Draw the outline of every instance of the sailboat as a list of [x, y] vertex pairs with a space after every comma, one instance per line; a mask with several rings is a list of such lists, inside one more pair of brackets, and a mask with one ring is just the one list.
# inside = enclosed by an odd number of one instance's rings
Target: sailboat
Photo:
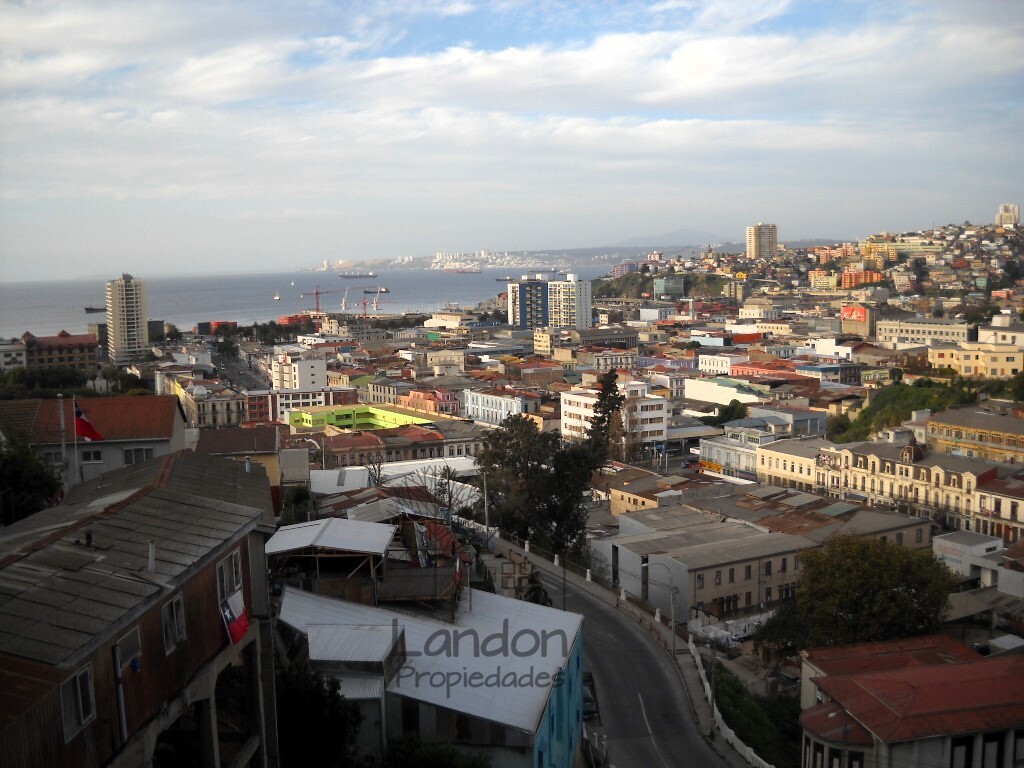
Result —
[[281, 299], [280, 294], [279, 292], [275, 292], [273, 299], [275, 301], [280, 301]]

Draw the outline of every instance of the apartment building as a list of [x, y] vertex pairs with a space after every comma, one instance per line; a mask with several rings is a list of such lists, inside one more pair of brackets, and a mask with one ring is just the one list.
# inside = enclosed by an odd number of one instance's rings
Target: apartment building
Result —
[[576, 274], [567, 274], [565, 280], [551, 281], [548, 286], [549, 324], [554, 327], [573, 328], [579, 330], [590, 329], [593, 324], [592, 295], [591, 281], [579, 278]]
[[[664, 442], [667, 435], [669, 410], [667, 398], [650, 395], [648, 382], [629, 382], [619, 388], [626, 398], [625, 405], [624, 428], [633, 432], [641, 444], [650, 445]], [[589, 387], [574, 387], [571, 391], [561, 393], [561, 416], [560, 433], [565, 439], [583, 440], [588, 436], [599, 394], [599, 390]]]
[[746, 227], [746, 258], [751, 259], [762, 259], [769, 260], [774, 258], [778, 253], [777, 225], [758, 222], [757, 225]]
[[1007, 378], [1024, 370], [1024, 349], [1011, 345], [975, 342], [935, 346], [928, 348], [928, 362], [934, 369], [951, 369], [961, 377]]
[[244, 392], [246, 400], [245, 407], [245, 423], [255, 423], [286, 422], [289, 411], [311, 407], [326, 406], [352, 405], [359, 402], [358, 389], [351, 386], [325, 386], [317, 389], [305, 390], [248, 390]]
[[108, 358], [115, 365], [124, 365], [136, 358], [144, 356], [149, 350], [148, 310], [145, 284], [126, 272], [121, 277], [106, 284], [106, 302]]
[[271, 363], [271, 384], [273, 389], [280, 390], [314, 390], [327, 385], [327, 372], [326, 361], [322, 356], [303, 352], [285, 352], [275, 356]]

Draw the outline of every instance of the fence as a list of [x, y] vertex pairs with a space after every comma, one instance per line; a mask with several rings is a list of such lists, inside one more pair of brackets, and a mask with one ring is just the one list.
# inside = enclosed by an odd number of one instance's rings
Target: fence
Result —
[[775, 768], [771, 764], [763, 760], [749, 747], [739, 739], [731, 728], [726, 724], [713, 700], [712, 690], [707, 678], [703, 663], [703, 660], [697, 649], [691, 637], [688, 641], [689, 651], [696, 664], [705, 696], [711, 706], [712, 716], [715, 726], [728, 744], [754, 768]]

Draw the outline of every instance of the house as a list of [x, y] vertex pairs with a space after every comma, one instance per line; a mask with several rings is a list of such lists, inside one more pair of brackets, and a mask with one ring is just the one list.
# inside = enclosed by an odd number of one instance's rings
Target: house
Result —
[[[68, 486], [93, 479], [107, 472], [187, 448], [187, 433], [185, 417], [175, 397], [171, 395], [91, 398], [72, 401], [67, 398], [46, 400], [0, 401], [0, 430], [23, 434], [35, 453], [61, 469]], [[101, 439], [89, 441], [76, 437], [76, 406]]]
[[[368, 724], [382, 729], [375, 741], [381, 742], [411, 736], [425, 742], [448, 743], [468, 752], [487, 754], [495, 768], [568, 768], [574, 764], [582, 731], [582, 616], [476, 590], [462, 596], [453, 614], [449, 605], [440, 615], [409, 613], [330, 598], [285, 587], [278, 621], [308, 638], [311, 659], [321, 668], [352, 667], [369, 642], [354, 643], [347, 628], [366, 627], [376, 654], [362, 664], [361, 689], [375, 683], [380, 715]], [[351, 684], [352, 671], [338, 675], [343, 685]], [[332, 642], [348, 634], [349, 643]]]
[[907, 659], [892, 658], [891, 644], [853, 645], [857, 658], [839, 664], [846, 672], [813, 677], [821, 702], [803, 709], [800, 720], [803, 731], [802, 767], [839, 765], [862, 768], [918, 768], [991, 766], [1001, 768], [1018, 764], [1022, 756], [1021, 735], [1024, 724], [1024, 656], [1017, 654], [986, 658], [975, 655], [974, 659], [940, 646], [903, 652]]
[[264, 540], [273, 523], [267, 475], [257, 466], [183, 452], [128, 466], [72, 488], [63, 502], [0, 531], [0, 745], [0, 765], [66, 767], [176, 765], [192, 759], [206, 765], [276, 766], [276, 720]]

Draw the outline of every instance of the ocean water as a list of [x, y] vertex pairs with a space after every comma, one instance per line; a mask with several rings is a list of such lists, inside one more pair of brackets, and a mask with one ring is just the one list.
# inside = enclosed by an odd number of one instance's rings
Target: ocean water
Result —
[[[340, 279], [336, 272], [300, 272], [149, 278], [143, 273], [132, 273], [146, 285], [149, 318], [172, 323], [185, 332], [200, 322], [226, 320], [246, 324], [265, 322], [314, 308], [314, 290], [320, 289], [320, 310], [338, 313], [347, 288], [347, 307], [350, 312], [362, 312], [364, 299], [370, 312], [378, 285], [388, 286], [390, 293], [380, 295], [380, 313], [433, 312], [452, 304], [471, 307], [506, 291], [506, 284], [495, 279], [509, 274], [517, 280], [526, 270], [486, 269], [476, 274], [456, 274], [435, 270], [375, 270], [376, 278]], [[90, 322], [105, 322], [105, 313], [85, 314], [85, 306], [105, 306], [105, 281], [45, 281], [0, 284], [0, 339], [18, 338], [27, 330], [36, 335], [53, 335], [64, 329], [71, 333], [85, 333]], [[607, 274], [608, 266], [584, 266], [570, 270], [589, 280]]]

